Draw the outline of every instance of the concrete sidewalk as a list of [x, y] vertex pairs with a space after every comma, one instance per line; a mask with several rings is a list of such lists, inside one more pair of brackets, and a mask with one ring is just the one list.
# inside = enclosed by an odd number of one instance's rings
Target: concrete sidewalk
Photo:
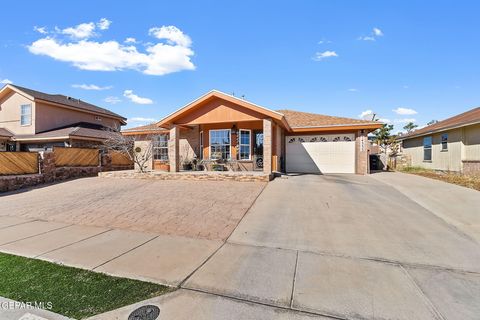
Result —
[[[153, 282], [171, 286], [176, 286], [182, 282], [222, 245], [221, 241], [213, 240], [195, 239], [175, 236], [84, 226], [73, 226], [51, 222], [22, 220], [19, 225], [16, 220], [14, 225], [1, 229], [0, 236], [0, 252], [40, 259], [84, 269], [93, 270], [117, 276], [131, 278]], [[15, 222], [8, 217], [9, 223]], [[1, 222], [4, 217], [0, 217]]]

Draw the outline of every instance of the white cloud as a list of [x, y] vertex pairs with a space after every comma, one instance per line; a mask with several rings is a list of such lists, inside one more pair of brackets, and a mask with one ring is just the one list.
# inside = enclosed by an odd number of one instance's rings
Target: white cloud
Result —
[[415, 118], [405, 118], [401, 119], [395, 119], [394, 122], [397, 123], [407, 123], [414, 122], [415, 124], [416, 120]]
[[156, 27], [149, 29], [149, 34], [159, 39], [166, 39], [168, 44], [175, 45], [179, 45], [185, 47], [190, 47], [192, 42], [189, 36], [183, 33], [181, 30], [174, 26], [164, 26], [160, 27]]
[[373, 28], [373, 33], [376, 37], [380, 37], [384, 35], [382, 31], [383, 30], [381, 30], [378, 28]]
[[45, 37], [33, 42], [28, 48], [31, 53], [38, 55], [44, 55], [60, 61], [69, 62], [79, 69], [99, 71], [113, 71], [131, 69], [139, 71], [145, 74], [156, 75], [163, 75], [184, 70], [195, 70], [195, 65], [190, 61], [195, 52], [190, 48], [191, 42], [190, 38], [174, 26], [170, 26], [150, 29], [150, 33], [161, 40], [166, 40], [166, 43], [160, 42], [146, 46], [145, 52], [141, 52], [133, 45], [123, 45], [114, 40], [98, 42], [87, 39], [94, 35], [95, 23], [79, 24], [79, 26], [57, 31], [66, 34], [71, 34], [74, 39], [66, 43], [56, 38]]
[[124, 42], [125, 43], [137, 43], [137, 40], [136, 39], [132, 37], [129, 37], [125, 39]]
[[134, 91], [132, 90], [125, 90], [123, 96], [127, 98], [134, 103], [139, 104], [153, 104], [153, 100], [144, 97], [140, 97], [132, 92]]
[[316, 52], [315, 56], [313, 59], [313, 60], [318, 61], [325, 60], [323, 59], [334, 57], [338, 57], [338, 54], [334, 51], [326, 51], [322, 52]]
[[93, 90], [98, 91], [111, 89], [113, 87], [111, 86], [103, 86], [103, 87], [92, 84], [88, 85], [89, 84], [73, 84], [72, 86], [73, 88], [77, 88], [85, 90]]
[[371, 33], [369, 35], [363, 36], [358, 37], [358, 40], [369, 41], [377, 41], [375, 40], [379, 37], [381, 37], [384, 35], [382, 30], [378, 28], [374, 27], [376, 28], [373, 28]]
[[384, 123], [388, 124], [391, 123], [391, 120], [386, 118], [382, 118], [378, 119], [378, 121]]
[[75, 39], [86, 39], [91, 37], [95, 35], [95, 25], [92, 21], [88, 23], [83, 23], [73, 27], [66, 28], [62, 30], [61, 31], [62, 34], [66, 34]]
[[46, 27], [42, 27], [34, 26], [33, 30], [41, 34], [46, 34], [48, 33], [46, 29]]
[[368, 41], [376, 41], [376, 38], [372, 36], [361, 36], [357, 39], [359, 40]]
[[138, 122], [150, 123], [157, 122], [157, 120], [153, 118], [137, 117], [132, 117], [134, 118], [129, 118], [127, 121], [127, 123]]
[[358, 117], [364, 119], [366, 119], [371, 120], [374, 114], [373, 110], [367, 109], [369, 110], [366, 110], [362, 112], [361, 113]]
[[103, 18], [95, 25], [101, 30], [107, 30], [111, 24], [113, 22], [105, 18]]
[[324, 39], [323, 37], [322, 40], [318, 41], [318, 44], [327, 44], [332, 43], [332, 41]]
[[398, 108], [391, 110], [397, 114], [402, 115], [412, 115], [417, 114], [417, 111], [413, 110], [415, 109], [399, 107]]
[[359, 90], [355, 88], [350, 88], [348, 89], [347, 90], [347, 91], [352, 92], [359, 92]]
[[113, 96], [109, 96], [105, 98], [104, 101], [110, 104], [116, 104], [120, 102], [122, 102], [120, 101], [122, 100], [117, 97]]
[[0, 79], [0, 84], [12, 84], [13, 82], [11, 80], [7, 79], [2, 79], [1, 81]]

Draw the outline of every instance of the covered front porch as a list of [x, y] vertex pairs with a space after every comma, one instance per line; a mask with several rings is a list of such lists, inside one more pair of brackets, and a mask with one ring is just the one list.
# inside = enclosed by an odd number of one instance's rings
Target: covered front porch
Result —
[[217, 92], [211, 92], [160, 121], [158, 126], [167, 129], [169, 133], [159, 139], [158, 146], [154, 145], [154, 158], [153, 169], [167, 170], [171, 172], [192, 171], [223, 172], [262, 172], [269, 175], [276, 171], [282, 171], [283, 132], [286, 126], [282, 115], [270, 110], [255, 105], [240, 99]]
[[168, 136], [168, 161], [170, 168], [170, 172], [189, 171], [189, 170], [222, 172], [226, 171], [235, 172], [263, 172], [269, 174], [280, 169], [280, 158], [274, 147], [278, 143], [272, 129], [275, 125], [270, 118], [264, 120], [198, 124], [192, 125], [173, 125]]

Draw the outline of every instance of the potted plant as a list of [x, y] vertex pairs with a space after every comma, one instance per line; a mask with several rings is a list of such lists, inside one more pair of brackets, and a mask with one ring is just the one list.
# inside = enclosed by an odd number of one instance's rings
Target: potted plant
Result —
[[185, 160], [182, 164], [183, 171], [184, 170], [192, 170], [192, 162], [189, 160]]

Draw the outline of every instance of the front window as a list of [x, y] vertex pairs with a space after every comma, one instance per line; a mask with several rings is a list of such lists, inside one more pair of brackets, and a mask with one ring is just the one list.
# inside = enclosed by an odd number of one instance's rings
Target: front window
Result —
[[231, 158], [230, 151], [231, 131], [228, 129], [224, 130], [209, 130], [210, 158], [216, 160], [221, 159], [226, 160]]
[[239, 159], [242, 160], [250, 160], [251, 158], [251, 152], [250, 154], [251, 146], [251, 131], [249, 130], [245, 130], [241, 129], [240, 131], [239, 129]]
[[424, 161], [431, 161], [432, 159], [432, 137], [426, 137], [423, 139], [424, 155]]
[[21, 119], [20, 121], [22, 126], [31, 125], [32, 117], [32, 108], [31, 104], [26, 104], [28, 105], [21, 105]]
[[448, 134], [446, 133], [444, 134], [442, 134], [441, 139], [442, 151], [447, 151], [448, 149]]
[[168, 142], [169, 136], [166, 134], [162, 135], [159, 135], [154, 137], [152, 142], [153, 152], [153, 156], [154, 160], [157, 160], [168, 161]]

